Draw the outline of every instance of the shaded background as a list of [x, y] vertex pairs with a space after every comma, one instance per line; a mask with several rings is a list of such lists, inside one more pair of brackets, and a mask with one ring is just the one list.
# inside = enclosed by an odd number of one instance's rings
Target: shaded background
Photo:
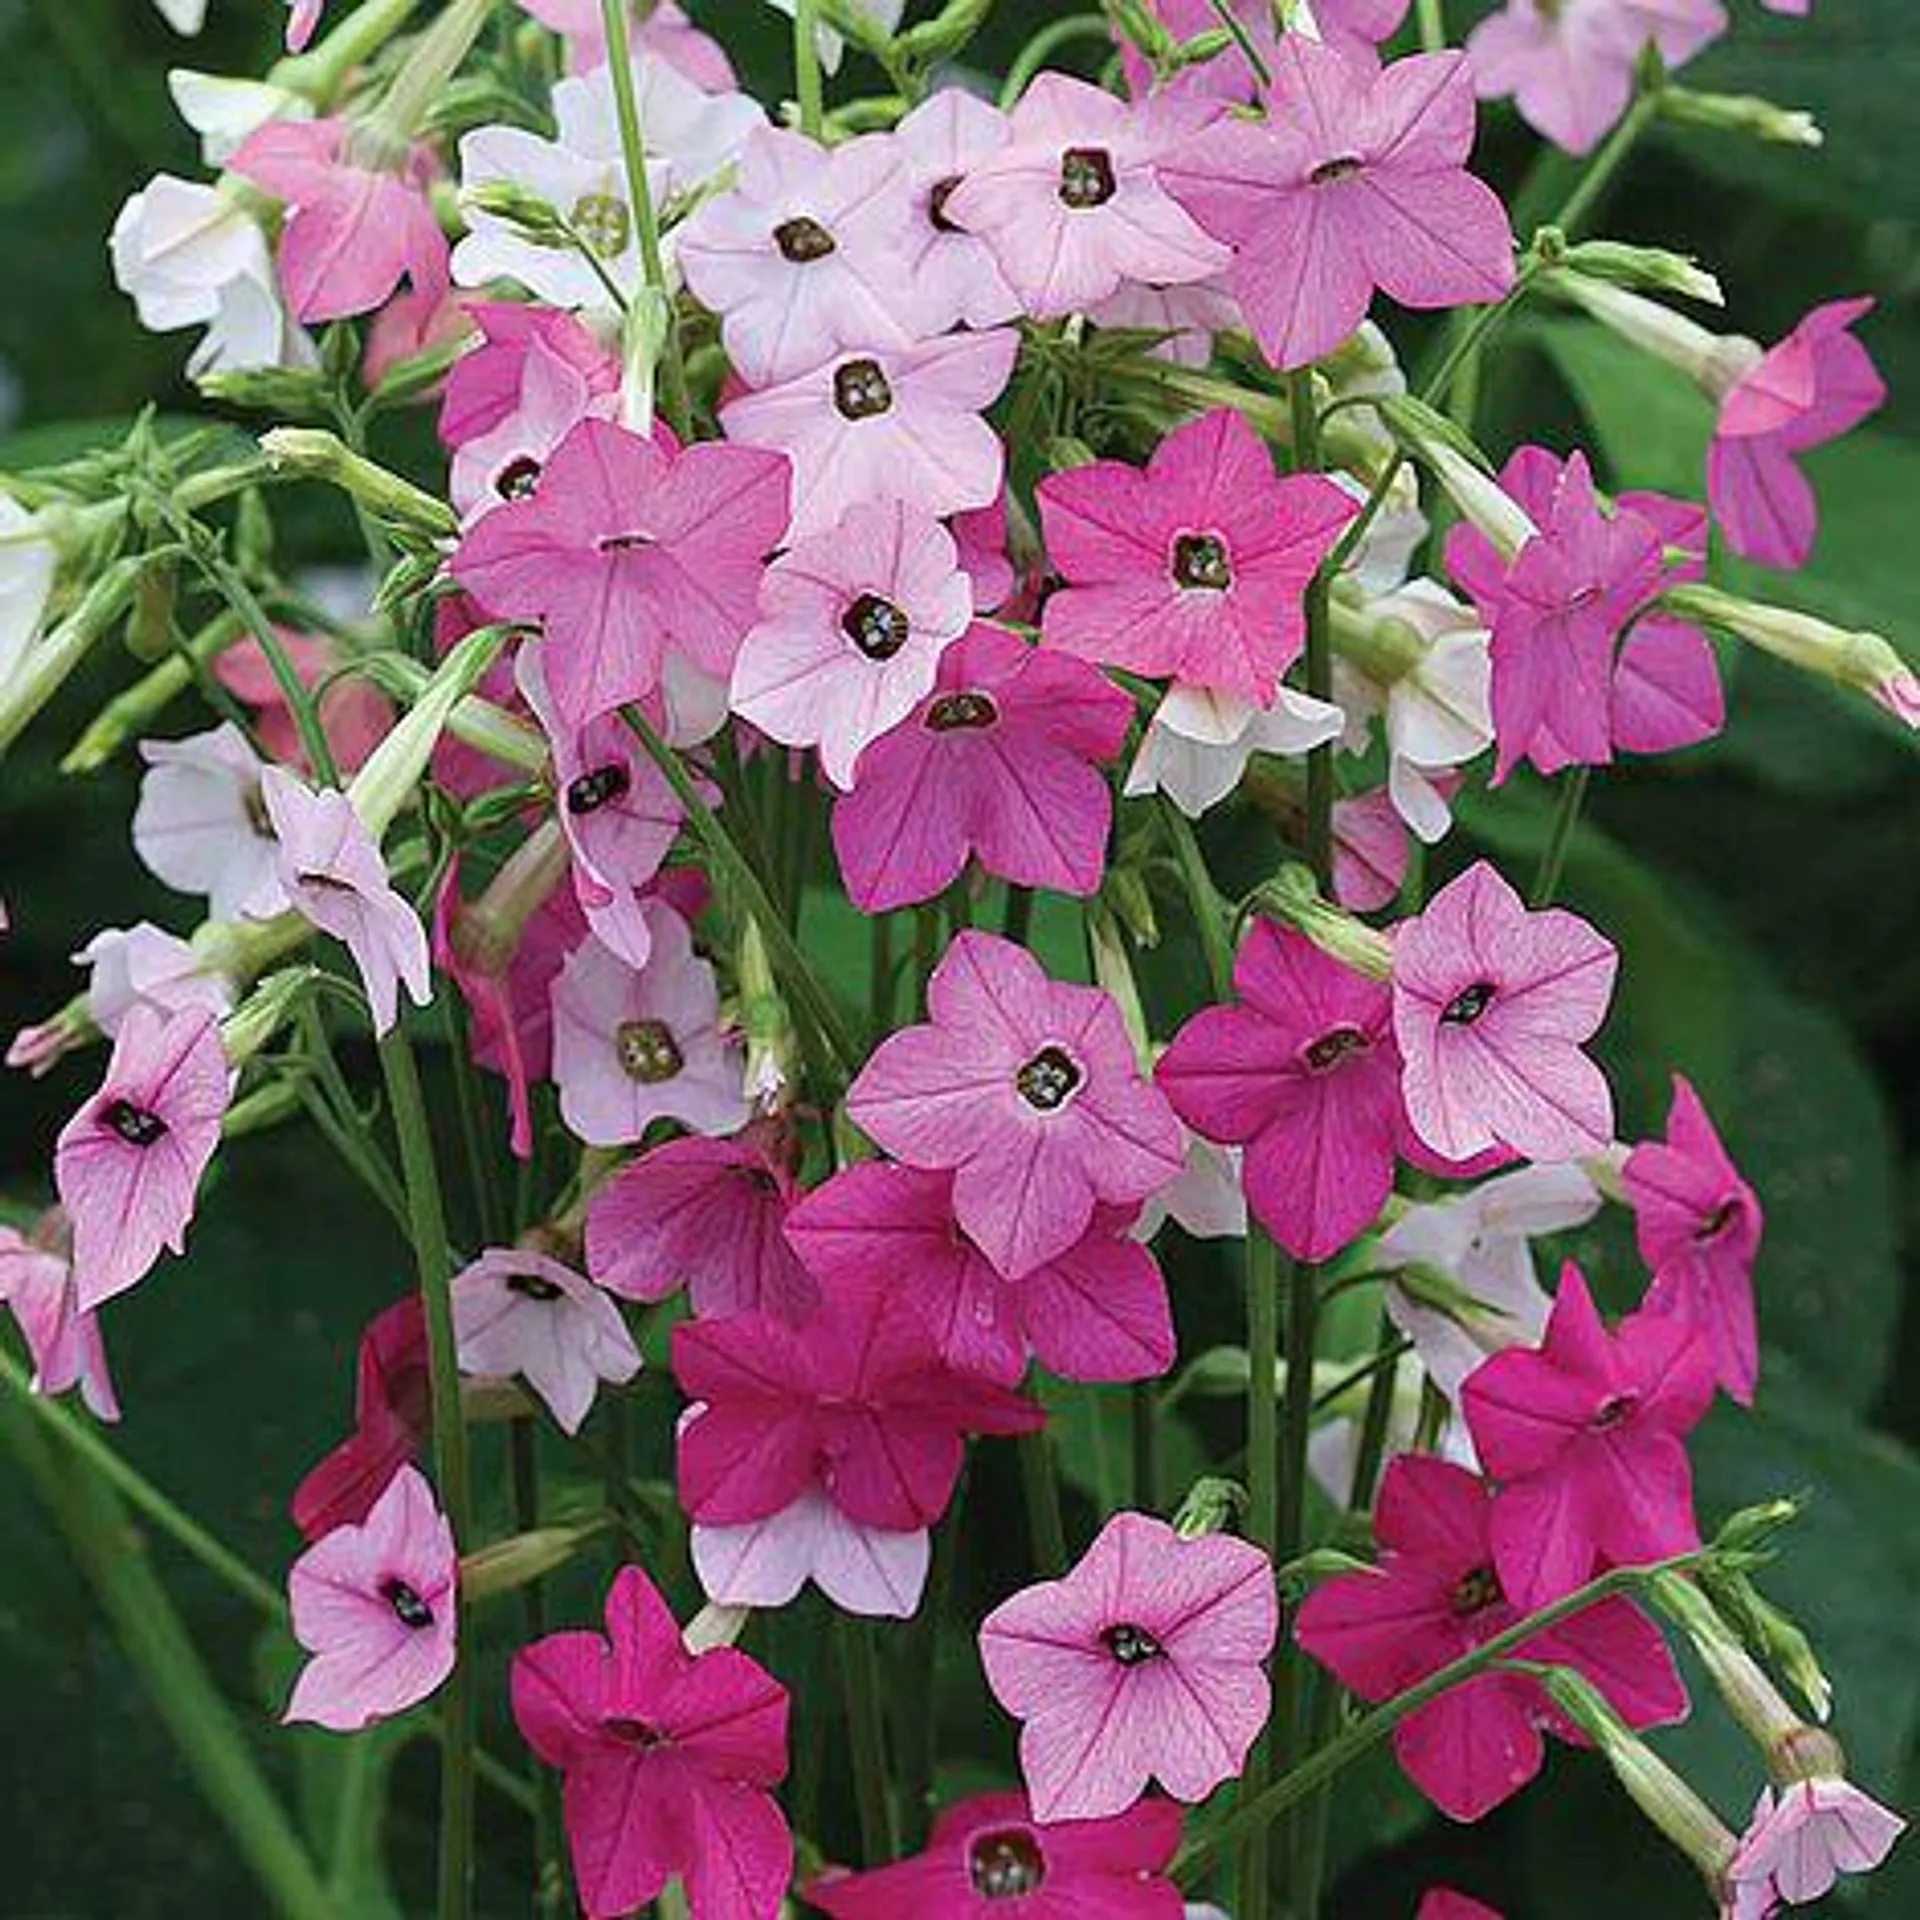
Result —
[[[1911, 1806], [1920, 1672], [1920, 1317], [1912, 1311], [1913, 1169], [1920, 1132], [1920, 804], [1909, 746], [1860, 704], [1749, 655], [1732, 661], [1729, 735], [1704, 751], [1600, 777], [1565, 892], [1622, 944], [1624, 985], [1608, 1038], [1626, 1138], [1659, 1127], [1670, 1065], [1696, 1080], [1770, 1214], [1759, 1280], [1767, 1361], [1758, 1416], [1717, 1411], [1697, 1446], [1703, 1520], [1784, 1489], [1814, 1496], [1766, 1590], [1813, 1630], [1838, 1689], [1838, 1728], [1872, 1789]], [[1873, 425], [1813, 459], [1825, 526], [1812, 567], [1794, 581], [1729, 580], [1892, 635], [1912, 659], [1920, 629], [1920, 141], [1920, 29], [1910, 0], [1824, 0], [1813, 23], [1785, 23], [1733, 0], [1737, 30], [1685, 79], [1813, 108], [1829, 135], [1819, 155], [1661, 135], [1635, 160], [1594, 230], [1697, 252], [1723, 277], [1734, 324], [1771, 340], [1817, 300], [1870, 291], [1882, 305], [1863, 331], [1895, 394]], [[351, 1346], [362, 1320], [405, 1285], [405, 1249], [309, 1134], [282, 1133], [224, 1155], [186, 1263], [170, 1265], [108, 1316], [130, 1456], [273, 1578], [296, 1549], [285, 1494], [348, 1420]], [[0, 469], [40, 463], [112, 437], [141, 403], [194, 407], [179, 379], [187, 338], [145, 336], [109, 280], [103, 239], [123, 196], [157, 169], [200, 172], [162, 86], [167, 64], [261, 72], [282, 8], [215, 0], [206, 38], [184, 48], [141, 0], [0, 1]], [[257, 1911], [258, 1897], [185, 1777], [43, 1514], [11, 1476], [0, 1491], [0, 1915], [149, 1917]], [[1382, 1766], [1343, 1785], [1335, 1827], [1341, 1860], [1386, 1824], [1394, 1844], [1341, 1879], [1335, 1913], [1409, 1915], [1419, 1887], [1443, 1877], [1526, 1920], [1699, 1914], [1698, 1892], [1590, 1762], [1558, 1752], [1548, 1780], [1476, 1830], [1445, 1830]], [[0, 949], [0, 1029], [40, 1016], [76, 985], [64, 956], [103, 920], [189, 926], [187, 903], [156, 890], [129, 854], [130, 768], [64, 783], [51, 765], [125, 666], [77, 685], [0, 772], [0, 867], [20, 928]], [[1488, 371], [1484, 442], [1592, 443], [1608, 480], [1696, 494], [1706, 418], [1696, 398], [1580, 323], [1546, 318], [1517, 327]], [[162, 1545], [155, 1558], [222, 1681], [262, 1730], [262, 1752], [324, 1835], [338, 1750], [324, 1738], [266, 1734], [276, 1654], [232, 1600]], [[973, 1469], [960, 1595], [976, 1613], [1024, 1577], [1015, 1479], [991, 1450]], [[48, 1143], [98, 1064], [81, 1060], [43, 1085], [0, 1084], [0, 1194], [44, 1198]], [[419, 1748], [397, 1759], [390, 1823], [395, 1887], [367, 1891], [366, 1913], [421, 1912], [430, 1860], [433, 1761]], [[958, 1789], [1010, 1757], [964, 1644], [941, 1664], [943, 1780]], [[1758, 1783], [1753, 1761], [1711, 1708], [1666, 1745], [1737, 1826]], [[764, 98], [783, 89], [784, 23], [749, 0], [693, 0]], [[1196, 1248], [1171, 1255], [1185, 1347], [1238, 1338], [1231, 1279]], [[1495, 814], [1472, 809], [1446, 860], [1486, 849], [1524, 870], [1544, 835], [1545, 797], [1518, 786]], [[483, 1838], [486, 1913], [525, 1910], [519, 1817], [493, 1807]], [[1078, 1401], [1069, 1406], [1068, 1469], [1084, 1495], [1109, 1489], [1125, 1438]], [[1920, 1847], [1909, 1846], [1855, 1906], [1887, 1920], [1920, 1912]], [[1502, 108], [1488, 113], [1480, 164], [1505, 187], [1525, 173], [1534, 145]], [[1006, 0], [980, 52], [996, 68], [1034, 25], [1068, 10]], [[821, 1623], [801, 1607], [759, 1649], [797, 1680]], [[1638, 1284], [1617, 1230], [1581, 1245], [1619, 1302]], [[673, 1395], [659, 1374], [636, 1395], [638, 1424], [664, 1435]], [[1154, 992], [1194, 974], [1176, 934], [1152, 967]], [[518, 1760], [492, 1683], [488, 1743]], [[820, 1827], [845, 1846], [830, 1763]], [[569, 1619], [589, 1618], [599, 1570], [583, 1570]], [[323, 517], [300, 558], [335, 559]], [[1403, 350], [1420, 344], [1421, 324], [1390, 320]]]

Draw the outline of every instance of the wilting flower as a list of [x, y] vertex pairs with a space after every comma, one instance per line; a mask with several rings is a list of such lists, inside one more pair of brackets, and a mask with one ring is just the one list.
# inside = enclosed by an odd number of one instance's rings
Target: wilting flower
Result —
[[205, 896], [214, 919], [267, 918], [287, 908], [287, 895], [278, 875], [278, 849], [261, 794], [263, 763], [236, 726], [227, 721], [212, 730], [175, 741], [144, 740], [139, 747], [147, 767], [131, 825], [135, 852], [157, 877], [176, 890]]
[[950, 219], [947, 202], [970, 171], [1005, 147], [1012, 135], [1007, 114], [960, 86], [947, 86], [933, 94], [899, 122], [894, 135], [906, 158], [912, 209], [909, 235], [892, 270], [912, 292], [918, 335], [929, 338], [960, 324], [976, 329], [994, 327], [1016, 319], [1022, 310], [1020, 296], [1008, 285], [988, 244]]
[[70, 1254], [70, 1233], [65, 1219], [55, 1209], [39, 1221], [30, 1237], [9, 1226], [0, 1226], [0, 1302], [10, 1310], [34, 1364], [32, 1391], [52, 1398], [78, 1386], [85, 1404], [102, 1421], [118, 1421], [120, 1413], [97, 1315], [79, 1308]]
[[312, 1657], [297, 1680], [283, 1717], [350, 1733], [404, 1711], [435, 1692], [452, 1670], [456, 1655], [456, 1551], [452, 1533], [425, 1479], [414, 1467], [402, 1465], [361, 1524], [338, 1526], [306, 1550], [289, 1571], [289, 1596], [294, 1636]]
[[1781, 1902], [1798, 1906], [1824, 1900], [1840, 1876], [1871, 1872], [1881, 1864], [1908, 1823], [1842, 1777], [1819, 1776], [1763, 1789], [1727, 1874], [1727, 1920], [1767, 1920]]
[[1162, 1520], [1125, 1511], [1111, 1517], [1085, 1555], [1064, 1578], [1030, 1587], [996, 1608], [980, 1625], [980, 1650], [989, 1686], [1003, 1707], [1022, 1721], [1020, 1762], [1035, 1816], [1045, 1822], [1087, 1820], [1120, 1813], [1137, 1802], [1153, 1777], [1175, 1798], [1195, 1803], [1238, 1772], [1267, 1717], [1271, 1692], [1263, 1664], [1274, 1646], [1278, 1612], [1273, 1570], [1265, 1554], [1247, 1542], [1217, 1534], [1185, 1540]]
[[785, 1690], [748, 1656], [724, 1645], [694, 1655], [646, 1573], [629, 1565], [618, 1573], [606, 1601], [606, 1638], [581, 1630], [551, 1634], [519, 1651], [512, 1666], [511, 1691], [515, 1721], [536, 1755], [564, 1773], [564, 1811], [574, 1875], [588, 1920], [618, 1920], [653, 1901], [671, 1877], [681, 1878], [695, 1920], [760, 1920], [777, 1909], [792, 1874], [792, 1842], [771, 1791], [785, 1773], [788, 1700]]

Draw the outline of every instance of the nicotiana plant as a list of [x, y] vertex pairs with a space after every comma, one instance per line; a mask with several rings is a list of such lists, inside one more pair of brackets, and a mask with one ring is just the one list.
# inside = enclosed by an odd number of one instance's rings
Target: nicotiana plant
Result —
[[[1448, 1819], [1475, 1822], [1534, 1780], [1550, 1737], [1589, 1749], [1734, 1920], [1759, 1920], [1881, 1863], [1903, 1822], [1850, 1781], [1812, 1644], [1755, 1585], [1795, 1506], [1697, 1513], [1687, 1446], [1713, 1399], [1764, 1396], [1752, 1279], [1763, 1208], [1684, 1077], [1660, 1139], [1622, 1141], [1600, 1059], [1619, 959], [1608, 930], [1554, 903], [1594, 770], [1718, 734], [1728, 651], [1758, 647], [1920, 726], [1920, 684], [1888, 641], [1721, 589], [1720, 558], [1798, 567], [1818, 516], [1799, 458], [1880, 404], [1860, 300], [1826, 303], [1771, 345], [1698, 321], [1722, 296], [1701, 263], [1587, 230], [1634, 142], [1662, 118], [1789, 144], [1818, 137], [1805, 116], [1673, 77], [1735, 21], [1717, 0], [1509, 0], [1454, 47], [1438, 1], [1135, 0], [1048, 22], [1000, 78], [968, 62], [994, 1], [792, 0], [792, 100], [763, 103], [673, 0], [294, 0], [285, 59], [263, 80], [176, 74], [210, 177], [149, 181], [113, 226], [112, 269], [148, 327], [201, 329], [188, 370], [251, 434], [140, 423], [116, 450], [0, 479], [0, 747], [122, 633], [134, 667], [67, 759], [72, 773], [139, 756], [134, 852], [184, 903], [174, 928], [105, 926], [80, 953], [86, 989], [12, 1041], [18, 1069], [94, 1051], [99, 1081], [48, 1149], [53, 1205], [0, 1237], [0, 1279], [61, 1515], [111, 1602], [127, 1598], [70, 1476], [97, 1476], [299, 1642], [283, 1714], [353, 1742], [406, 1715], [440, 1742], [440, 1917], [471, 1913], [477, 1782], [517, 1821], [542, 1912], [1109, 1920], [1321, 1912], [1330, 1800], [1379, 1748]], [[417, 1281], [364, 1329], [347, 1434], [295, 1489], [284, 1599], [115, 1452], [107, 1340], [120, 1294], [174, 1289], [223, 1140], [307, 1128], [405, 1233]], [[1607, 490], [1585, 450], [1482, 445], [1474, 396], [1515, 315], [1573, 309], [1711, 397], [1716, 427], [1694, 499]], [[174, 1638], [128, 1648], [272, 1904], [298, 1917], [348, 1912]], [[294, 488], [343, 495], [367, 549], [358, 595], [327, 603], [275, 559], [274, 508]], [[1525, 227], [1473, 166], [1479, 103], [1509, 97], [1578, 183]], [[1752, 1807], [1714, 1808], [1641, 1737], [1701, 1710], [1752, 1736]], [[1244, 1282], [1244, 1337], [1186, 1353], [1161, 1251], [1211, 1239]], [[1132, 1470], [1082, 1536], [1060, 1488], [1062, 1409], [1114, 1410]], [[1537, 776], [1558, 790], [1528, 871], [1439, 853], [1463, 798], [1493, 817]], [[959, 1503], [1004, 1449], [1027, 1527], [990, 1569], [957, 1568]], [[959, 1663], [976, 1720], [1003, 1723], [1001, 1777], [945, 1772], [932, 1688]], [[1168, 1439], [1190, 1392], [1244, 1405], [1191, 1485], [1170, 1484]], [[1623, 1225], [1606, 1273], [1534, 1249], [1608, 1209]], [[510, 1704], [521, 1765], [476, 1740], [483, 1688]], [[508, 1594], [520, 1610], [509, 1674], [476, 1656]], [[826, 1662], [781, 1625], [802, 1608], [835, 1628]], [[1462, 1890], [1432, 1890], [1427, 1920], [1489, 1914]], [[1690, 1701], [1676, 1647], [1718, 1698]]]

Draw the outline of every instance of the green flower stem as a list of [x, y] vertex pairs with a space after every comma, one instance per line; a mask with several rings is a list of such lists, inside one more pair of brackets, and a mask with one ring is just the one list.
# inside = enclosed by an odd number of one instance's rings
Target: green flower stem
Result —
[[1560, 780], [1557, 806], [1547, 842], [1529, 894], [1529, 905], [1537, 910], [1549, 907], [1556, 896], [1590, 782], [1591, 769], [1583, 764], [1568, 769]]
[[1099, 13], [1080, 13], [1052, 22], [1031, 37], [1015, 57], [1000, 91], [998, 103], [1003, 111], [1016, 104], [1030, 83], [1054, 54], [1064, 46], [1083, 39], [1111, 40], [1111, 28], [1106, 16]]
[[[380, 1043], [380, 1054], [406, 1189], [411, 1235], [426, 1323], [436, 1476], [440, 1498], [461, 1552], [474, 1547], [467, 1440], [462, 1409], [450, 1288], [451, 1266], [441, 1189], [424, 1099], [410, 1042], [397, 1024]], [[442, 1763], [439, 1920], [463, 1920], [471, 1913], [472, 1889], [474, 1703], [468, 1609], [459, 1604], [456, 1663], [442, 1696], [446, 1733]]]
[[[535, 1824], [536, 1899], [544, 1902], [553, 1891], [555, 1908], [564, 1911], [565, 1867], [561, 1843], [562, 1815], [557, 1775], [529, 1751], [529, 1781], [534, 1798]], [[522, 1419], [511, 1423], [510, 1470], [516, 1530], [526, 1534], [539, 1528], [541, 1510], [537, 1434], [534, 1421]], [[545, 1595], [537, 1579], [522, 1588], [521, 1603], [526, 1645], [543, 1638], [547, 1631]]]
[[1068, 1557], [1062, 1504], [1051, 1440], [1045, 1430], [1018, 1435], [1016, 1443], [1026, 1507], [1031, 1552], [1036, 1578], [1056, 1578], [1066, 1570]]
[[[1258, 1223], [1250, 1219], [1245, 1249], [1248, 1353], [1247, 1426], [1249, 1503], [1246, 1536], [1279, 1566], [1278, 1408], [1279, 1260], [1277, 1245]], [[1237, 1913], [1240, 1920], [1265, 1920], [1269, 1899], [1269, 1834], [1264, 1822], [1247, 1826], [1239, 1851]], [[1236, 1791], [1236, 1804], [1243, 1809], [1257, 1802], [1267, 1785], [1271, 1758], [1270, 1737], [1264, 1733], [1251, 1752]]]
[[1418, 0], [1417, 9], [1418, 30], [1422, 51], [1430, 53], [1442, 51], [1447, 47], [1448, 42], [1443, 10], [1443, 0]]
[[1661, 85], [1649, 85], [1643, 80], [1630, 109], [1588, 164], [1573, 192], [1562, 204], [1551, 223], [1571, 238], [1611, 185], [1621, 167], [1659, 113]]
[[837, 1623], [864, 1864], [874, 1867], [895, 1857], [898, 1843], [889, 1791], [885, 1732], [877, 1658], [871, 1621], [842, 1613]]
[[419, 0], [365, 0], [317, 45], [304, 54], [281, 59], [267, 74], [268, 83], [307, 95], [322, 107], [328, 106], [353, 68], [362, 64], [405, 24]]
[[1376, 1352], [1373, 1358], [1341, 1385], [1343, 1392], [1369, 1373], [1371, 1380], [1350, 1487], [1349, 1507], [1356, 1512], [1365, 1512], [1371, 1505], [1387, 1441], [1400, 1360], [1412, 1349], [1412, 1342], [1399, 1334], [1383, 1311]]
[[1262, 90], [1271, 88], [1272, 74], [1267, 62], [1255, 44], [1245, 23], [1228, 0], [1209, 0], [1219, 25], [1231, 36], [1242, 56], [1258, 79]]
[[[1322, 892], [1332, 894], [1332, 812], [1334, 793], [1333, 743], [1329, 742], [1314, 748], [1307, 758], [1307, 853]], [[1325, 703], [1332, 699], [1332, 665], [1330, 593], [1333, 574], [1330, 564], [1321, 566], [1305, 595], [1306, 638], [1305, 643], [1306, 692]], [[1291, 393], [1295, 471], [1316, 472], [1321, 465], [1320, 428], [1310, 369], [1303, 369], [1291, 377]]]
[[810, 138], [821, 140], [824, 133], [824, 93], [817, 41], [818, 17], [816, 0], [795, 0], [793, 26], [794, 71], [800, 130]]
[[1207, 968], [1213, 998], [1225, 1001], [1232, 990], [1233, 952], [1227, 928], [1227, 907], [1212, 880], [1191, 821], [1169, 800], [1163, 800], [1161, 814], [1189, 900]]

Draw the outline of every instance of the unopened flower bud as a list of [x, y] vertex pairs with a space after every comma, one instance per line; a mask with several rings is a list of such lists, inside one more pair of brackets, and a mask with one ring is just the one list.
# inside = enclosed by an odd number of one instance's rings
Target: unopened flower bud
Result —
[[1642, 293], [1666, 293], [1717, 307], [1724, 305], [1724, 295], [1717, 278], [1692, 257], [1663, 249], [1599, 240], [1567, 244], [1556, 229], [1543, 229], [1534, 242], [1537, 250], [1545, 243], [1553, 252], [1552, 266], [1554, 282], [1594, 283]]
[[1228, 1531], [1246, 1509], [1247, 1493], [1239, 1482], [1208, 1475], [1195, 1482], [1181, 1502], [1172, 1519], [1173, 1530], [1183, 1539], [1193, 1539]]
[[46, 1020], [18, 1030], [3, 1057], [6, 1068], [27, 1072], [33, 1079], [41, 1078], [67, 1055], [101, 1039], [100, 1029], [91, 1015], [89, 995], [82, 992]]
[[1428, 654], [1428, 642], [1410, 622], [1393, 614], [1375, 613], [1364, 604], [1336, 590], [1331, 602], [1331, 627], [1334, 650], [1375, 685], [1389, 688], [1419, 667]]
[[1211, 28], [1203, 31], [1177, 44], [1168, 56], [1168, 67], [1175, 72], [1204, 64], [1227, 53], [1236, 44], [1234, 35], [1225, 28]]
[[230, 1063], [237, 1069], [264, 1049], [290, 1021], [298, 1005], [318, 977], [318, 970], [307, 965], [281, 969], [261, 979], [221, 1024], [221, 1038]]
[[682, 1629], [682, 1640], [688, 1651], [696, 1655], [715, 1648], [734, 1645], [744, 1632], [754, 1610], [750, 1607], [709, 1603], [701, 1608]]
[[510, 180], [488, 180], [463, 189], [459, 199], [462, 207], [509, 225], [518, 237], [538, 246], [558, 249], [571, 246], [574, 240], [564, 219], [552, 203]]
[[306, 1111], [297, 1086], [287, 1079], [275, 1079], [255, 1088], [230, 1105], [222, 1117], [221, 1138], [228, 1142], [250, 1135], [269, 1131], [299, 1119]]
[[1759, 96], [1716, 94], [1669, 86], [1660, 96], [1660, 114], [1671, 122], [1716, 131], [1738, 133], [1770, 143], [1816, 148], [1824, 144], [1824, 134], [1810, 112], [1782, 107]]
[[801, 1051], [798, 1036], [772, 967], [758, 921], [747, 916], [738, 954], [739, 1019], [746, 1041], [745, 1089], [748, 1100], [761, 1112], [774, 1111], [790, 1103], [791, 1091], [801, 1079]]
[[1401, 448], [1429, 469], [1463, 516], [1492, 542], [1504, 558], [1511, 560], [1539, 531], [1521, 507], [1501, 489], [1472, 440], [1437, 410], [1408, 395], [1387, 395], [1373, 403]]
[[312, 428], [280, 428], [261, 435], [260, 446], [274, 469], [326, 481], [344, 491], [380, 523], [395, 532], [430, 540], [451, 539], [458, 531], [458, 518], [444, 502], [347, 447], [334, 433]]
[[57, 692], [89, 653], [129, 609], [139, 579], [150, 564], [149, 556], [133, 555], [114, 562], [96, 576], [65, 618], [53, 629], [27, 645], [10, 673], [0, 684], [0, 752], [4, 752]]
[[1121, 33], [1156, 67], [1164, 63], [1173, 52], [1175, 41], [1167, 27], [1143, 0], [1109, 0], [1109, 14]]
[[1384, 935], [1325, 899], [1320, 893], [1311, 870], [1298, 863], [1288, 863], [1256, 892], [1257, 906], [1275, 918], [1291, 925], [1331, 956], [1365, 977], [1383, 981], [1392, 977], [1392, 944]]
[[1088, 908], [1086, 925], [1095, 983], [1106, 991], [1116, 1003], [1143, 1070], [1151, 1073], [1152, 1053], [1149, 1028], [1124, 936], [1115, 917], [1095, 903]]
[[198, 374], [194, 383], [204, 396], [225, 405], [311, 421], [328, 418], [330, 407], [329, 382], [318, 369], [258, 367], [214, 369]]
[[1742, 335], [1719, 335], [1636, 291], [1605, 279], [1557, 270], [1540, 276], [1541, 287], [1576, 306], [1626, 342], [1685, 375], [1716, 403], [1764, 356], [1760, 344]]
[[598, 1524], [565, 1527], [546, 1527], [524, 1532], [481, 1548], [460, 1560], [459, 1583], [463, 1597], [473, 1603], [521, 1589], [572, 1561], [582, 1546], [603, 1530]]
[[923, 67], [954, 60], [980, 30], [991, 11], [994, 0], [947, 0], [947, 4], [931, 19], [906, 29], [896, 37], [895, 46], [898, 56]]
[[1801, 1720], [1708, 1597], [1693, 1581], [1676, 1571], [1655, 1575], [1648, 1585], [1652, 1600], [1686, 1633], [1734, 1719], [1768, 1756], [1799, 1729]]

